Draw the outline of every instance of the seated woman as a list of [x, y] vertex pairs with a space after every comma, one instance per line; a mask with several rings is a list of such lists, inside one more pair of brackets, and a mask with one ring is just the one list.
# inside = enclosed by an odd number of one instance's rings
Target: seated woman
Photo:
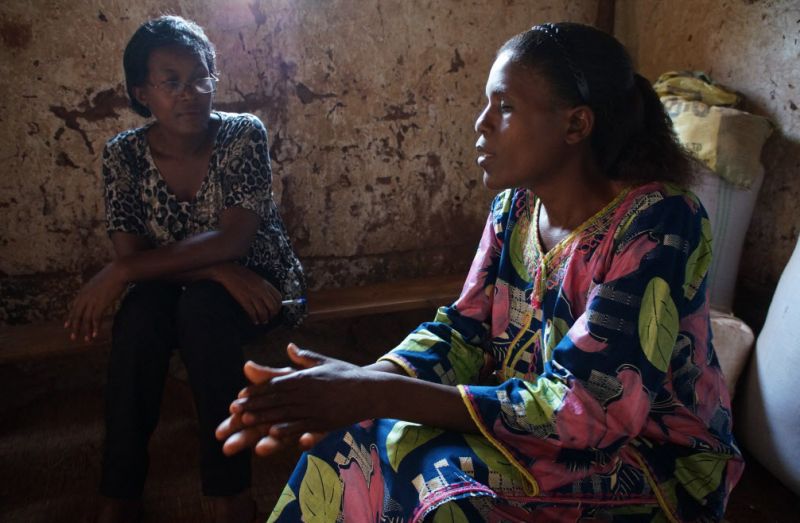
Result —
[[495, 198], [474, 261], [460, 298], [373, 365], [362, 368], [289, 345], [289, 355], [297, 368], [271, 369], [247, 363], [245, 371], [252, 383], [231, 406], [232, 416], [217, 429], [229, 454], [251, 446], [263, 456], [298, 441], [307, 448], [269, 521], [716, 521], [723, 517], [727, 497], [741, 474], [744, 462], [731, 433], [730, 402], [710, 336], [706, 279], [711, 254], [709, 221], [699, 200], [686, 189], [690, 176], [688, 160], [674, 138], [667, 116], [647, 80], [635, 73], [625, 49], [611, 36], [585, 25], [542, 24], [509, 40], [498, 53], [486, 83], [486, 106], [476, 122], [478, 160], [486, 187], [504, 190]]
[[73, 339], [96, 337], [103, 312], [131, 285], [114, 319], [107, 388], [106, 433], [101, 492], [107, 498], [100, 521], [123, 521], [136, 519], [148, 466], [147, 442], [156, 425], [171, 352], [177, 347], [185, 364], [198, 413], [201, 435], [202, 492], [214, 498], [217, 521], [252, 521], [255, 507], [250, 495], [250, 455], [225, 457], [213, 429], [227, 416], [230, 400], [245, 385], [242, 346], [251, 336], [280, 323], [295, 325], [305, 312], [303, 303], [282, 307], [281, 302], [304, 295], [304, 277], [272, 198], [266, 128], [251, 114], [231, 114], [211, 110], [217, 78], [214, 48], [199, 25], [175, 16], [165, 16], [143, 24], [129, 40], [123, 57], [128, 95], [134, 112], [154, 120], [142, 127], [122, 132], [107, 143], [103, 156], [107, 226], [117, 256], [83, 287], [71, 307], [66, 325]]

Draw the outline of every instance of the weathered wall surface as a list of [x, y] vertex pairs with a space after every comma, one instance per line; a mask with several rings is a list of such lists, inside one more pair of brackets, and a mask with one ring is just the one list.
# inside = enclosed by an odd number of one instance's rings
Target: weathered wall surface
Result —
[[747, 235], [741, 267], [737, 312], [758, 324], [766, 313], [766, 307], [782, 270], [789, 258], [800, 231], [800, 214], [797, 203], [800, 199], [800, 115], [797, 110], [800, 101], [800, 0], [671, 0], [667, 2], [655, 0], [616, 0], [615, 34], [629, 49], [642, 74], [652, 80], [665, 71], [679, 69], [704, 70], [717, 81], [742, 93], [747, 101], [745, 109], [769, 117], [776, 125], [776, 130], [765, 146], [762, 157], [765, 167], [765, 178]]
[[62, 317], [67, 302], [81, 283], [111, 257], [104, 229], [99, 157], [104, 141], [120, 130], [144, 123], [126, 108], [121, 61], [124, 43], [143, 20], [162, 13], [178, 13], [201, 23], [217, 46], [222, 77], [216, 108], [257, 113], [271, 130], [275, 196], [313, 287], [346, 285], [395, 277], [466, 271], [492, 195], [483, 188], [474, 161], [472, 124], [482, 102], [483, 85], [495, 50], [507, 37], [536, 23], [553, 20], [595, 21], [598, 1], [565, 2], [557, 0], [514, 1], [402, 0], [347, 1], [295, 0], [167, 1], [7, 0], [0, 4], [0, 141], [0, 324]]

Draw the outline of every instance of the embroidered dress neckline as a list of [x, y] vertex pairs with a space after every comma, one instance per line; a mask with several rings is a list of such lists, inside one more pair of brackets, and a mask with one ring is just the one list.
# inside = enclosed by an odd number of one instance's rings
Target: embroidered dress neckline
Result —
[[609, 212], [616, 207], [631, 191], [631, 187], [626, 187], [601, 209], [591, 216], [554, 245], [545, 253], [540, 239], [539, 224], [539, 218], [541, 205], [541, 201], [538, 197], [534, 199], [534, 208], [531, 219], [535, 234], [532, 235], [536, 252], [540, 253], [539, 263], [547, 267], [550, 261], [563, 251], [565, 247], [572, 243], [574, 239], [597, 223]]
[[165, 191], [180, 207], [193, 206], [204, 192], [209, 181], [209, 177], [217, 155], [219, 147], [219, 139], [222, 134], [222, 128], [226, 121], [222, 113], [218, 111], [211, 111], [211, 116], [216, 115], [219, 119], [219, 125], [213, 139], [211, 152], [205, 174], [196, 192], [190, 200], [184, 200], [179, 198], [172, 189], [155, 162], [147, 136], [147, 132], [156, 122], [150, 122], [141, 128], [141, 141], [145, 157], [151, 169], [155, 174], [156, 178], [164, 184]]

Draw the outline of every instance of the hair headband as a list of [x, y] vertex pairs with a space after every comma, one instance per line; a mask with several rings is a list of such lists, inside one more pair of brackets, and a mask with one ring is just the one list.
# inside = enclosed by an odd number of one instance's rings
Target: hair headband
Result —
[[574, 62], [563, 41], [564, 37], [558, 26], [551, 23], [547, 23], [534, 26], [530, 30], [538, 31], [542, 33], [553, 41], [564, 59], [572, 75], [579, 93], [584, 103], [589, 103], [590, 98], [588, 84], [585, 76], [583, 72]]

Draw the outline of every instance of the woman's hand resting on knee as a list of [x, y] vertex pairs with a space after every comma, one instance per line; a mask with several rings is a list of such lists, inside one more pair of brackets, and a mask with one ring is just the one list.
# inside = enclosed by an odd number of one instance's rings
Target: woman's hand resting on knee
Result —
[[107, 265], [93, 277], [83, 286], [70, 306], [67, 319], [63, 327], [69, 330], [71, 340], [77, 340], [79, 336], [83, 336], [84, 341], [89, 342], [98, 336], [103, 315], [115, 300], [119, 298], [127, 286], [127, 281], [116, 261]]
[[257, 273], [236, 263], [230, 262], [218, 265], [213, 268], [214, 275], [213, 279], [224, 286], [231, 295], [242, 307], [255, 324], [266, 324], [280, 312], [282, 295], [275, 287]]

